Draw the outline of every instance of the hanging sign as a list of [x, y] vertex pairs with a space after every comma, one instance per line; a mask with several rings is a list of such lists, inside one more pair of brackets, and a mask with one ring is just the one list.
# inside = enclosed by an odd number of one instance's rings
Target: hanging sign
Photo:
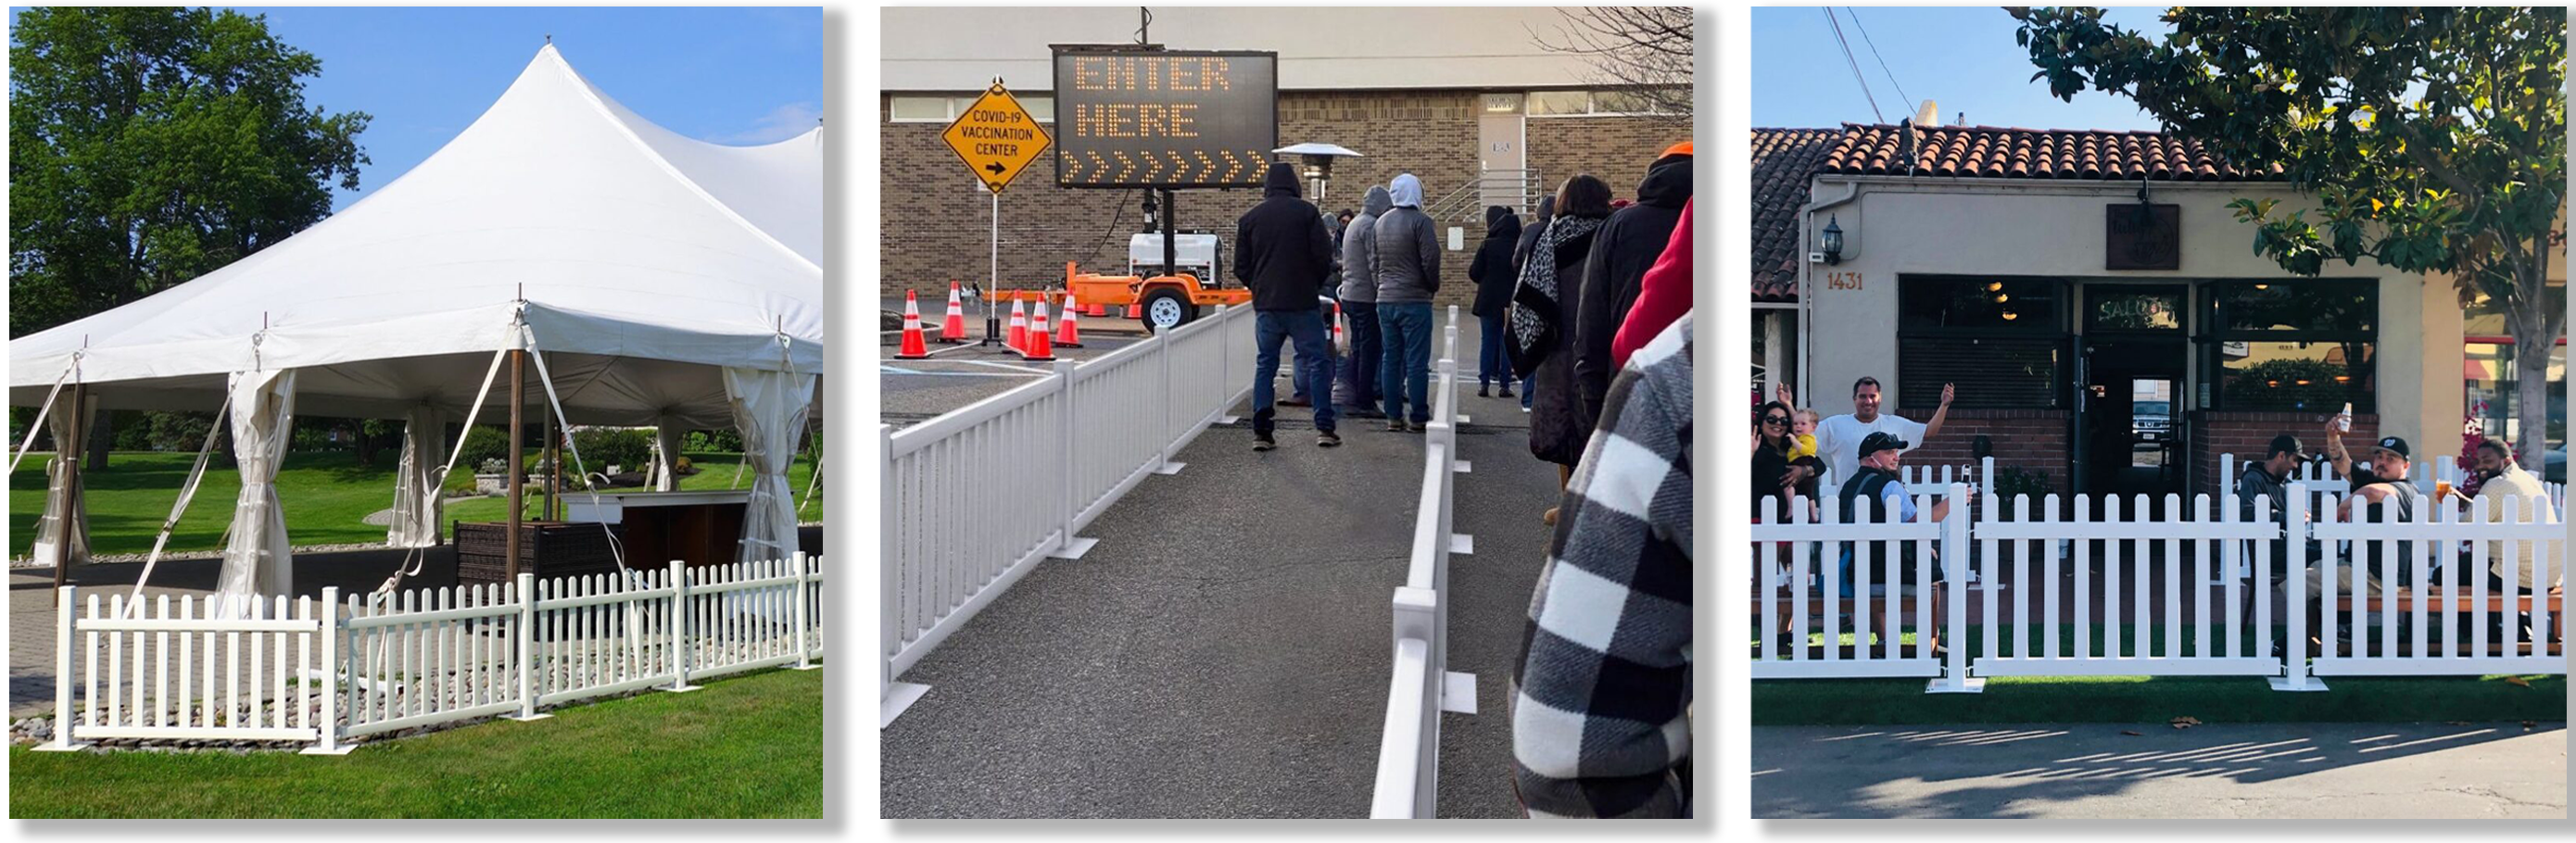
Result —
[[1215, 188], [1260, 187], [1278, 139], [1276, 52], [1147, 50], [1130, 47], [1059, 46], [1054, 53], [1054, 89], [1058, 131], [1064, 133], [1055, 153], [1058, 186], [1093, 188]]
[[992, 194], [999, 194], [1051, 144], [1051, 138], [1039, 122], [997, 81], [949, 125], [942, 138]]

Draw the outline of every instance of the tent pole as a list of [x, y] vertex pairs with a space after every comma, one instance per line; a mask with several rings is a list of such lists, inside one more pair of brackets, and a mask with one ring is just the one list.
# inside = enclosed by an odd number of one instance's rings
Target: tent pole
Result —
[[[86, 390], [85, 384], [75, 382], [71, 398], [71, 433], [72, 443], [80, 443], [81, 447], [65, 447], [71, 443], [56, 442], [56, 458], [65, 461], [65, 478], [60, 491], [62, 498], [59, 508], [53, 586], [58, 589], [66, 585], [71, 544], [76, 540], [76, 509], [81, 497], [81, 456], [85, 452]], [[35, 423], [42, 424], [44, 419], [38, 418]]]
[[524, 455], [522, 409], [524, 403], [523, 352], [514, 348], [511, 353], [511, 397], [509, 418], [510, 464], [504, 475], [508, 478], [509, 511], [505, 541], [505, 576], [514, 583], [520, 570], [521, 534], [524, 517], [523, 484], [520, 479]]

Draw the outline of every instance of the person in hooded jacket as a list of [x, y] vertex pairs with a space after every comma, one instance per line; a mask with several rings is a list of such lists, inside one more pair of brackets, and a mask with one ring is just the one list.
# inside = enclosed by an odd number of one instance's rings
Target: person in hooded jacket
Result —
[[[1592, 417], [1583, 413], [1574, 381], [1572, 320], [1580, 283], [1597, 234], [1610, 214], [1611, 191], [1605, 182], [1586, 173], [1566, 179], [1554, 199], [1555, 213], [1525, 262], [1508, 315], [1506, 354], [1533, 399], [1530, 448], [1536, 458], [1559, 465], [1561, 486], [1571, 473], [1592, 433]], [[1554, 525], [1558, 511], [1551, 507], [1542, 520]]]
[[1477, 287], [1471, 311], [1481, 322], [1481, 340], [1477, 367], [1480, 397], [1488, 397], [1491, 381], [1500, 380], [1500, 397], [1513, 398], [1513, 378], [1504, 355], [1504, 316], [1518, 277], [1514, 270], [1513, 252], [1521, 234], [1518, 216], [1507, 207], [1488, 206], [1485, 213], [1488, 231], [1471, 264], [1468, 274]]
[[1392, 179], [1388, 187], [1393, 207], [1372, 223], [1371, 275], [1376, 279], [1376, 311], [1386, 345], [1379, 371], [1389, 431], [1424, 432], [1430, 419], [1428, 376], [1433, 322], [1431, 300], [1439, 287], [1440, 251], [1435, 221], [1421, 209], [1424, 191], [1418, 178], [1407, 172]]
[[[1552, 194], [1540, 198], [1533, 221], [1524, 228], [1514, 248], [1512, 263], [1512, 272], [1516, 287], [1518, 279], [1526, 269], [1529, 255], [1553, 218], [1556, 199]], [[1524, 414], [1532, 410], [1534, 385], [1523, 377], [1520, 398], [1521, 407]]]
[[[1329, 347], [1318, 304], [1319, 291], [1332, 266], [1331, 236], [1318, 208], [1301, 198], [1295, 166], [1283, 162], [1272, 164], [1265, 177], [1265, 199], [1239, 219], [1235, 240], [1234, 275], [1251, 290], [1256, 321], [1256, 368], [1253, 395], [1254, 450], [1265, 451], [1275, 447], [1275, 382], [1282, 339], [1294, 342], [1297, 359], [1293, 379], [1298, 392], [1317, 390], [1329, 396]], [[1313, 408], [1319, 447], [1340, 445], [1330, 400]]]
[[1375, 407], [1383, 400], [1378, 375], [1381, 367], [1382, 337], [1376, 313], [1376, 281], [1369, 268], [1374, 247], [1373, 226], [1376, 219], [1392, 208], [1391, 193], [1383, 186], [1371, 186], [1365, 195], [1362, 211], [1344, 227], [1341, 246], [1342, 281], [1338, 295], [1350, 326], [1349, 353], [1343, 361], [1341, 381], [1349, 387], [1346, 400], [1337, 393], [1336, 400], [1344, 401], [1346, 414], [1359, 418], [1385, 418]]
[[1600, 414], [1609, 383], [1619, 366], [1613, 362], [1613, 340], [1637, 298], [1643, 277], [1668, 246], [1692, 190], [1692, 144], [1685, 142], [1668, 147], [1649, 169], [1639, 185], [1636, 202], [1613, 212], [1594, 239], [1574, 308], [1574, 373], [1586, 426]]

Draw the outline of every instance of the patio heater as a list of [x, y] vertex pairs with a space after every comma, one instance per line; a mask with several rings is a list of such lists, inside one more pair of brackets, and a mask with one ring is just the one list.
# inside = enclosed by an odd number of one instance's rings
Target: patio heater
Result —
[[1302, 176], [1310, 183], [1311, 200], [1321, 209], [1325, 203], [1325, 191], [1329, 180], [1334, 157], [1364, 157], [1361, 153], [1336, 145], [1325, 143], [1301, 143], [1273, 150], [1273, 155], [1297, 155]]

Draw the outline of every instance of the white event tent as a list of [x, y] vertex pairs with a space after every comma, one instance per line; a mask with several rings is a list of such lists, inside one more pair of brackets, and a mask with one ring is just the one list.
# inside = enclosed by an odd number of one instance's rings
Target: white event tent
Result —
[[[36, 407], [80, 384], [95, 408], [212, 411], [227, 407], [242, 480], [218, 589], [230, 604], [289, 591], [290, 549], [272, 483], [294, 413], [407, 420], [393, 544], [434, 544], [440, 519], [432, 472], [449, 459], [442, 432], [480, 407], [480, 423], [507, 422], [508, 376], [486, 394], [506, 349], [530, 351], [529, 409], [547, 413], [551, 391], [567, 424], [662, 426], [667, 461], [677, 430], [731, 427], [741, 430], [754, 480], [739, 559], [777, 559], [795, 550], [796, 517], [785, 472], [824, 374], [822, 129], [767, 146], [729, 147], [689, 139], [650, 123], [591, 86], [548, 44], [481, 118], [407, 174], [309, 229], [228, 266], [139, 301], [10, 342], [10, 403]], [[83, 543], [79, 510], [44, 521], [39, 541]], [[71, 401], [57, 397], [46, 423], [65, 433]]]

